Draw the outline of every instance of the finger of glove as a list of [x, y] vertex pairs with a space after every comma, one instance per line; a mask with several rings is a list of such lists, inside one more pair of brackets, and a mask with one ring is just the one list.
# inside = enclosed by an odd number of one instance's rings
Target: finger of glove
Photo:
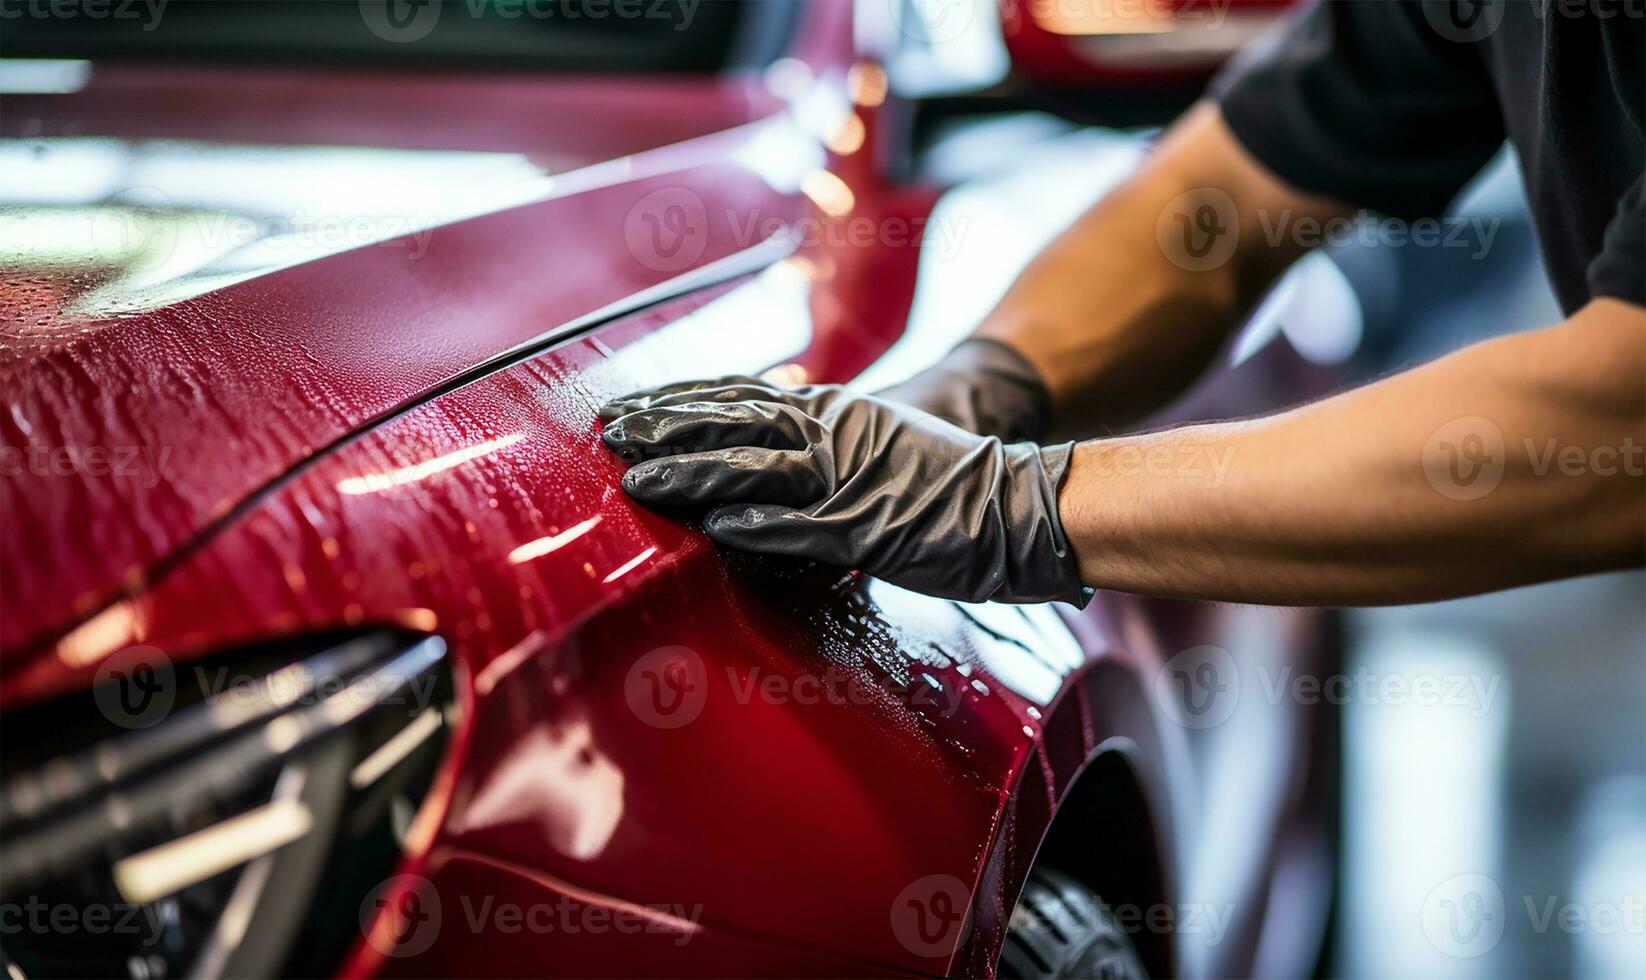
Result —
[[640, 390], [612, 399], [600, 408], [598, 413], [602, 422], [608, 422], [627, 414], [659, 404], [661, 400], [693, 392], [737, 386], [767, 387], [766, 383], [746, 375], [728, 375], [717, 378], [689, 380]]
[[703, 528], [710, 538], [724, 547], [764, 554], [806, 559], [844, 566], [852, 564], [845, 548], [846, 537], [838, 533], [824, 520], [814, 517], [805, 511], [773, 504], [739, 503], [717, 508], [704, 517]]
[[876, 398], [913, 407], [969, 431], [976, 431], [976, 419], [963, 392], [964, 382], [949, 378], [940, 379], [940, 384], [926, 376], [919, 376], [908, 381], [873, 393]]
[[745, 376], [730, 376], [725, 378], [639, 392], [612, 400], [600, 408], [599, 415], [603, 421], [610, 421], [623, 415], [656, 407], [678, 405], [696, 401], [725, 402], [753, 400], [784, 401], [780, 390], [765, 382]]
[[805, 506], [827, 495], [831, 483], [827, 472], [814, 451], [739, 447], [648, 461], [631, 468], [622, 480], [624, 490], [641, 503], [655, 507], [688, 507], [726, 504], [730, 502], [783, 505], [787, 507]]
[[776, 449], [803, 449], [822, 442], [827, 434], [821, 423], [792, 406], [777, 403], [744, 401], [727, 403], [691, 402], [676, 406], [660, 406], [635, 412], [608, 423], [601, 433], [605, 445], [632, 462], [672, 453], [692, 453], [743, 446]]

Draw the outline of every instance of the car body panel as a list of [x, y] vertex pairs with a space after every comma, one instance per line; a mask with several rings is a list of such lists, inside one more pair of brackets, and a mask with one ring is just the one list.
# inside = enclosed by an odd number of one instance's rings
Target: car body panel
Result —
[[[700, 909], [703, 928], [766, 937], [877, 969], [942, 972], [950, 956], [915, 957], [895, 935], [894, 899], [910, 882], [936, 874], [971, 883], [985, 855], [980, 851], [1026, 771], [1064, 784], [1098, 741], [1117, 736], [1160, 753], [1148, 715], [1113, 733], [1117, 712], [1092, 712], [1068, 677], [1115, 652], [1081, 646], [1046, 609], [974, 611], [838, 573], [723, 556], [698, 534], [633, 504], [615, 486], [622, 465], [597, 443], [594, 410], [605, 397], [681, 373], [688, 350], [711, 350], [731, 368], [754, 369], [785, 347], [736, 346], [750, 289], [759, 309], [807, 315], [803, 298], [772, 295], [806, 286], [790, 266], [693, 295], [604, 326], [417, 407], [315, 460], [120, 611], [136, 635], [183, 667], [191, 656], [243, 642], [363, 625], [411, 626], [452, 638], [463, 723], [433, 829], [409, 860], [440, 894], [445, 939], [424, 957], [374, 959], [367, 943], [357, 967], [428, 974], [470, 963], [483, 936], [464, 937], [459, 913], [478, 914], [483, 897], [531, 894], [536, 905], [569, 893], [584, 900]], [[645, 672], [679, 659], [704, 692], [696, 710], [647, 712]], [[602, 973], [601, 959], [568, 958], [549, 967], [502, 958], [486, 968], [502, 973]], [[728, 970], [706, 945], [683, 949], [662, 973]], [[1068, 726], [1074, 747], [1053, 761], [1036, 747], [1043, 723]], [[999, 941], [999, 908], [977, 934]], [[1052, 797], [1041, 782], [1039, 814], [1049, 816]]]
[[[3, 365], [10, 409], [0, 439], [26, 461], [0, 477], [0, 492], [18, 538], [3, 554], [15, 604], [0, 630], [0, 648], [9, 654], [95, 608], [257, 490], [315, 451], [495, 357], [580, 319], [642, 300], [646, 291], [762, 243], [751, 230], [800, 215], [799, 174], [755, 170], [787, 145], [802, 167], [823, 162], [814, 145], [780, 112], [771, 121], [534, 182], [527, 172], [522, 193], [544, 199], [462, 221], [441, 223], [287, 268], [257, 263], [214, 275], [196, 270], [157, 280], [140, 269], [86, 270], [43, 262], [9, 266], [3, 288], [21, 307]], [[705, 222], [689, 265], [647, 252], [633, 211], [656, 191], [699, 200]], [[122, 171], [147, 169], [172, 185], [149, 188], [186, 213], [198, 161], [165, 161], [168, 147], [136, 145], [113, 162]], [[492, 160], [449, 162], [441, 180], [489, 179]], [[64, 453], [93, 446], [109, 454], [105, 465], [80, 465]], [[364, 184], [382, 178], [369, 167], [344, 173], [345, 180]], [[34, 151], [54, 166], [56, 141], [36, 140]], [[93, 525], [70, 516], [97, 511], [108, 515]], [[235, 451], [242, 465], [220, 466], [222, 451]], [[259, 243], [232, 248], [219, 266]], [[741, 105], [747, 99], [734, 87], [727, 97]], [[227, 278], [234, 284], [193, 296]], [[121, 502], [116, 521], [105, 502]], [[371, 161], [386, 170], [400, 160]]]
[[[930, 213], [936, 191], [887, 185], [881, 175], [894, 119], [875, 65], [851, 65], [848, 5], [823, 3], [798, 59], [807, 84], [762, 88], [749, 81], [609, 85], [550, 79], [424, 80], [331, 72], [103, 69], [81, 93], [7, 100], [6, 136], [18, 140], [116, 139], [124, 159], [175, 152], [158, 138], [286, 148], [317, 144], [518, 157], [522, 197], [472, 195], [397, 235], [374, 223], [353, 247], [234, 270], [241, 278], [209, 289], [107, 291], [108, 273], [90, 288], [59, 268], [17, 269], [0, 301], [38, 330], [7, 334], [0, 440], [9, 448], [172, 447], [148, 487], [141, 472], [0, 473], [6, 613], [0, 626], [0, 708], [80, 689], [132, 644], [159, 650], [181, 669], [218, 650], [377, 624], [441, 634], [451, 647], [458, 723], [399, 870], [340, 972], [350, 975], [989, 973], [1021, 884], [1064, 795], [1099, 754], [1123, 757], [1144, 788], [1160, 896], [1232, 895], [1242, 917], [1235, 939], [1189, 959], [1163, 939], [1155, 965], [1219, 975], [1250, 963], [1265, 925], [1261, 898], [1282, 843], [1265, 824], [1241, 839], [1233, 871], [1184, 892], [1204, 820], [1193, 738], [1163, 719], [1152, 684], [1170, 651], [1228, 635], [1236, 614], [1102, 593], [1087, 611], [957, 606], [842, 572], [721, 553], [687, 523], [634, 506], [618, 487], [622, 466], [599, 444], [594, 412], [603, 399], [640, 385], [796, 362], [818, 380], [849, 380], [897, 339], [914, 293], [918, 246], [796, 237], [804, 220], [913, 221]], [[642, 923], [638, 931], [505, 930], [484, 903], [598, 909]], [[1247, 814], [1291, 813], [1297, 754], [1263, 764]], [[670, 206], [696, 201], [705, 215], [688, 260], [658, 243]], [[1275, 635], [1274, 656], [1309, 643], [1308, 617], [1247, 618]], [[1247, 363], [1247, 383], [1290, 385], [1285, 350]], [[844, 111], [862, 123], [857, 147], [828, 150]], [[394, 910], [440, 908], [432, 934]]]

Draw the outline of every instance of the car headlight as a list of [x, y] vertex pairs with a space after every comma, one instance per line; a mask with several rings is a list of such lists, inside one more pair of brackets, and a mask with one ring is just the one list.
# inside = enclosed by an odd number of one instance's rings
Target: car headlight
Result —
[[[0, 721], [0, 948], [13, 976], [316, 975], [331, 971], [356, 932], [360, 900], [393, 868], [406, 830], [429, 785], [449, 725], [450, 689], [442, 639], [375, 631], [335, 641], [248, 651], [186, 665], [170, 676], [176, 687], [169, 710], [130, 729], [143, 693], [100, 687], [76, 696], [8, 713]], [[113, 684], [141, 682], [155, 666], [139, 664]]]

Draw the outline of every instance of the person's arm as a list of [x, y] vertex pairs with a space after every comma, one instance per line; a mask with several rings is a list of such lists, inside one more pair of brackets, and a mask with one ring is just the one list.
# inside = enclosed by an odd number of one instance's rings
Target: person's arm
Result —
[[1481, 343], [1420, 368], [1315, 404], [1254, 421], [1193, 426], [1147, 435], [1043, 447], [978, 436], [901, 404], [830, 386], [783, 388], [752, 378], [723, 379], [624, 395], [601, 409], [606, 444], [636, 462], [622, 481], [627, 492], [654, 507], [706, 509], [703, 527], [721, 545], [857, 568], [918, 591], [972, 601], [1085, 601], [1086, 587], [1205, 599], [1296, 605], [1364, 605], [1432, 600], [1643, 563], [1646, 543], [1646, 309], [1617, 299], [1598, 299], [1559, 326]]
[[881, 393], [977, 432], [1013, 441], [1089, 435], [1121, 429], [1167, 403], [1195, 380], [1279, 276], [1304, 251], [1292, 240], [1272, 240], [1271, 230], [1307, 217], [1322, 221], [1348, 213], [1347, 205], [1287, 188], [1251, 157], [1225, 126], [1215, 103], [1197, 106], [1169, 130], [1136, 173], [1082, 215], [1029, 264], [971, 337], [930, 370]]
[[1501, 146], [1505, 135], [1496, 89], [1477, 49], [1437, 34], [1432, 11], [1416, 3], [1302, 3], [1280, 34], [1252, 44], [1213, 82], [1205, 101], [1171, 129], [1138, 171], [1084, 215], [1029, 266], [974, 336], [936, 367], [884, 393], [980, 433], [1011, 439], [1092, 435], [1121, 431], [1178, 395], [1211, 361], [1236, 326], [1301, 250], [1282, 231], [1349, 214], [1347, 203], [1406, 220], [1437, 216]]
[[1643, 563], [1646, 537], [1646, 310], [1623, 301], [1599, 298], [1556, 327], [1483, 342], [1413, 370], [1308, 406], [1254, 421], [1190, 426], [1152, 434], [1079, 444], [1060, 492], [1060, 513], [1087, 585], [1123, 591], [1258, 603], [1357, 605], [1427, 601]]
[[1271, 240], [1270, 229], [1308, 217], [1322, 221], [1349, 213], [1348, 205], [1289, 189], [1252, 158], [1228, 130], [1215, 103], [1198, 105], [1170, 129], [1137, 172], [1092, 207], [1029, 264], [974, 335], [1005, 343], [1030, 362], [1049, 388], [1056, 431], [1076, 435], [1115, 430], [1163, 405], [1195, 380], [1274, 282], [1305, 251], [1291, 240]]

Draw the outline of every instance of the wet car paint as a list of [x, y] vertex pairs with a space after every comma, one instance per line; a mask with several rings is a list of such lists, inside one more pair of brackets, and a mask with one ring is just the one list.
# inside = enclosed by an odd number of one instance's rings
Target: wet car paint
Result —
[[[704, 244], [702, 265], [744, 251], [723, 215], [750, 212], [792, 216], [799, 205], [749, 174], [712, 162], [696, 171], [687, 151], [686, 169], [440, 227], [429, 234], [423, 255], [385, 246], [360, 248], [147, 311], [117, 317], [67, 306], [46, 327], [29, 330], [32, 347], [4, 368], [10, 408], [3, 437], [12, 449], [37, 461], [72, 447], [139, 448], [164, 475], [111, 466], [67, 481], [53, 468], [24, 464], [6, 475], [6, 505], [23, 540], [7, 557], [29, 556], [30, 575], [9, 567], [18, 610], [3, 627], [6, 648], [22, 646], [99, 603], [123, 581], [184, 544], [230, 507], [310, 454], [503, 352], [677, 278], [632, 258], [625, 237], [625, 215], [654, 190], [705, 195], [721, 219]], [[107, 484], [117, 484], [123, 519], [90, 525], [71, 516], [105, 510]], [[217, 448], [237, 448], [240, 465], [220, 466]], [[60, 280], [44, 273], [25, 280], [61, 290]]]
[[[1083, 617], [1065, 621], [1049, 611], [966, 609], [825, 569], [788, 567], [717, 552], [685, 522], [633, 507], [616, 486], [622, 468], [596, 441], [593, 410], [609, 394], [705, 370], [757, 370], [791, 358], [822, 379], [850, 378], [895, 339], [913, 292], [913, 249], [748, 246], [727, 221], [707, 237], [701, 260], [678, 272], [641, 263], [623, 224], [649, 193], [685, 186], [719, 213], [755, 210], [791, 222], [821, 206], [801, 190], [776, 188], [719, 143], [663, 147], [654, 173], [624, 171], [576, 193], [435, 228], [425, 255], [376, 246], [343, 252], [90, 328], [5, 369], [11, 419], [0, 419], [7, 444], [104, 445], [128, 436], [184, 446], [180, 467], [150, 487], [112, 478], [0, 480], [8, 517], [3, 563], [9, 605], [0, 637], [0, 706], [23, 704], [89, 683], [108, 656], [138, 642], [182, 664], [217, 649], [342, 626], [393, 625], [440, 633], [453, 647], [461, 722], [390, 893], [433, 896], [443, 910], [432, 938], [388, 911], [372, 921], [342, 972], [353, 975], [989, 973], [1016, 893], [1062, 794], [1098, 751], [1124, 754], [1144, 781], [1163, 848], [1160, 893], [1172, 896], [1194, 788], [1183, 736], [1156, 716], [1146, 689], [1163, 657], [1156, 630], [1189, 617], [1106, 595]], [[435, 140], [412, 113], [368, 123], [399, 103], [393, 84], [361, 80], [373, 110], [328, 120], [322, 83], [297, 74], [271, 79], [303, 107], [257, 137], [212, 96], [200, 123], [44, 100], [35, 115], [45, 129], [249, 139], [379, 139], [385, 145], [504, 150], [546, 135], [510, 133], [507, 112], [486, 112]], [[640, 152], [652, 134], [753, 123], [746, 85], [632, 124], [619, 100], [584, 164], [618, 145]], [[878, 98], [857, 100], [865, 151], [825, 157], [860, 215], [921, 216], [933, 192], [883, 188], [877, 178]], [[471, 925], [488, 900], [525, 907], [572, 905], [634, 916], [639, 931], [513, 932]], [[936, 947], [908, 940], [922, 882], [960, 882], [959, 917], [934, 919]], [[1263, 916], [1241, 893], [1250, 936], [1215, 952], [1208, 973], [1250, 960]], [[704, 696], [689, 722], [665, 710], [682, 679]], [[79, 285], [49, 274], [34, 284], [64, 308]], [[826, 30], [803, 57], [818, 67], [841, 63]], [[849, 74], [819, 69], [817, 78], [852, 93]], [[1264, 883], [1273, 841], [1249, 854]], [[749, 308], [786, 311], [750, 331]], [[197, 75], [162, 80], [184, 93]]]
[[[240, 642], [351, 625], [395, 624], [440, 632], [454, 643], [463, 723], [436, 808], [441, 816], [408, 860], [441, 898], [444, 940], [418, 957], [384, 956], [368, 941], [352, 969], [414, 975], [476, 968], [459, 909], [475, 914], [489, 895], [540, 907], [561, 901], [700, 908], [699, 928], [810, 948], [825, 974], [841, 965], [942, 972], [948, 957], [916, 957], [896, 939], [894, 900], [910, 882], [935, 874], [971, 881], [998, 813], [1027, 768], [1065, 784], [1095, 745], [1112, 734], [1159, 753], [1148, 727], [1105, 733], [1116, 712], [1096, 712], [1063, 682], [1091, 657], [1048, 612], [991, 611], [987, 628], [956, 606], [837, 573], [720, 554], [693, 530], [633, 505], [615, 485], [622, 466], [597, 443], [594, 410], [607, 396], [679, 373], [675, 349], [723, 349], [729, 367], [753, 369], [779, 348], [732, 351], [745, 326], [714, 308], [741, 289], [772, 290], [771, 282], [743, 280], [622, 320], [422, 405], [319, 459], [126, 607], [136, 633], [175, 660]], [[556, 965], [543, 966], [536, 944], [489, 947], [487, 970], [502, 973], [598, 973], [611, 941], [597, 936], [555, 944]], [[686, 975], [735, 968], [694, 932], [661, 932], [691, 942], [658, 944], [658, 971]], [[650, 700], [644, 672], [672, 656], [686, 660], [694, 699], [673, 707]], [[1077, 751], [1041, 759], [1036, 736], [1049, 723], [1078, 728]], [[969, 934], [986, 960], [1002, 929], [998, 907]], [[766, 274], [804, 289], [791, 269]]]

